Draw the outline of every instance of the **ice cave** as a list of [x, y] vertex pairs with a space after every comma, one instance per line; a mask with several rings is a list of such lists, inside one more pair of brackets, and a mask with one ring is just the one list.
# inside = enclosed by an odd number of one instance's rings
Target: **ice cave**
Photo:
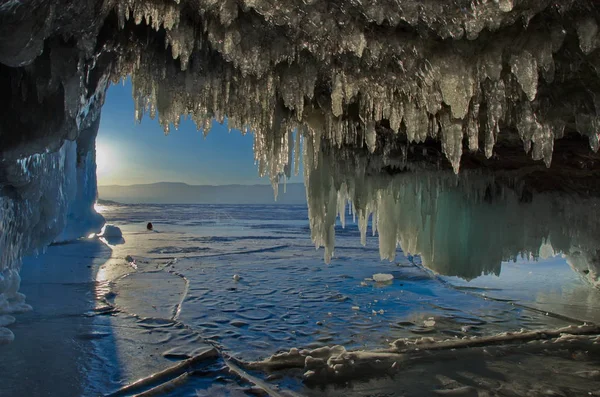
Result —
[[[0, 395], [200, 395], [339, 396], [356, 395], [565, 396], [600, 395], [600, 257], [600, 4], [595, 0], [159, 0], [0, 0], [0, 237]], [[150, 117], [168, 134], [176, 134], [182, 119], [190, 119], [204, 135], [223, 121], [234, 134], [252, 134], [256, 172], [270, 181], [275, 199], [283, 193], [285, 179], [303, 173], [306, 206], [287, 213], [291, 226], [306, 220], [307, 227], [283, 228], [257, 242], [235, 232], [279, 219], [274, 213], [250, 226], [238, 209], [229, 208], [233, 222], [226, 236], [180, 240], [180, 245], [139, 242], [132, 228], [110, 226], [126, 216], [119, 207], [109, 214], [97, 212], [96, 140], [109, 87], [130, 80], [135, 122]], [[507, 270], [519, 299], [536, 293], [537, 305], [529, 305], [466, 281], [500, 273], [505, 263], [560, 258], [568, 271], [546, 267]], [[76, 240], [89, 260], [80, 266], [98, 271], [89, 283], [75, 274], [60, 276], [61, 255], [69, 255]], [[580, 283], [559, 310], [547, 290], [561, 282]], [[465, 313], [444, 324], [445, 302], [460, 301]], [[430, 314], [413, 315], [424, 296], [435, 296]], [[23, 292], [28, 281], [48, 290], [31, 301]], [[47, 348], [35, 345], [49, 334], [64, 337]], [[126, 250], [136, 243], [152, 261]], [[532, 272], [543, 280], [535, 288], [525, 281]], [[73, 332], [58, 326], [58, 319], [72, 319]], [[315, 252], [293, 242], [306, 236]], [[228, 294], [245, 290], [250, 303]], [[166, 211], [156, 225], [180, 215]], [[249, 249], [243, 259], [232, 250], [232, 246]], [[33, 264], [36, 256], [45, 254], [44, 267]], [[202, 277], [189, 270], [202, 261]], [[415, 294], [411, 301], [398, 300], [399, 294]], [[128, 213], [129, 219], [144, 220], [142, 213]], [[164, 238], [178, 234], [164, 225]], [[335, 314], [342, 304], [348, 306], [346, 315]], [[106, 245], [87, 242], [91, 234]], [[385, 286], [395, 282], [395, 293]]]

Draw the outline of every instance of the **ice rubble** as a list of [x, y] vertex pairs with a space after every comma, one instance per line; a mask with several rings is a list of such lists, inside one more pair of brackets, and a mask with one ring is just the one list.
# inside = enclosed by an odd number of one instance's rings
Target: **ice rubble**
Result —
[[[576, 349], [584, 345], [595, 350], [600, 340], [598, 336], [599, 328], [593, 325], [583, 325], [560, 328], [529, 331], [507, 332], [495, 335], [458, 339], [436, 340], [429, 337], [414, 339], [399, 339], [390, 344], [390, 348], [371, 351], [348, 351], [342, 346], [323, 347], [311, 350], [293, 348], [289, 351], [276, 354], [261, 361], [242, 363], [247, 369], [269, 371], [301, 367], [304, 371], [304, 381], [313, 384], [324, 384], [330, 382], [338, 382], [385, 375], [392, 375], [404, 366], [422, 364], [427, 361], [449, 359], [453, 361], [472, 358], [481, 347], [486, 357], [503, 356], [513, 354], [518, 351], [536, 352], [541, 350], [547, 353], [564, 349]], [[436, 350], [436, 356], [431, 354]], [[492, 346], [499, 346], [495, 350]]]

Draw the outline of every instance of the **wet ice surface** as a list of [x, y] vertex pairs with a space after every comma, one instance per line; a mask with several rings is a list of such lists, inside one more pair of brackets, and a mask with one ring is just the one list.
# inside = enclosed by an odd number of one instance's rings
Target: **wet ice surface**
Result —
[[569, 267], [560, 255], [537, 262], [533, 260], [521, 259], [503, 264], [501, 276], [497, 277], [492, 275], [482, 276], [474, 280], [467, 281], [454, 277], [442, 277], [457, 289], [493, 299], [512, 301], [525, 304], [529, 307], [546, 312], [594, 323], [600, 323], [600, 290], [593, 288], [582, 282], [578, 274]]
[[[486, 276], [470, 282], [436, 276], [422, 267], [418, 257], [406, 257], [399, 252], [397, 262], [380, 261], [376, 238], [368, 239], [366, 247], [359, 246], [360, 236], [355, 224], [337, 231], [336, 253], [330, 266], [323, 263], [322, 252], [315, 250], [310, 240], [305, 207], [178, 205], [113, 205], [102, 208], [106, 220], [122, 228], [125, 243], [113, 246], [113, 260], [124, 262], [128, 254], [137, 261], [124, 277], [113, 277], [108, 301], [124, 313], [138, 316], [147, 328], [163, 334], [156, 346], [157, 354], [175, 345], [175, 352], [190, 352], [203, 343], [212, 344], [224, 352], [244, 360], [256, 360], [294, 347], [314, 348], [341, 344], [348, 348], [384, 348], [397, 338], [430, 336], [445, 338], [490, 335], [510, 330], [562, 327], [571, 323], [565, 316], [578, 320], [593, 320], [597, 292], [580, 282], [561, 257], [539, 262], [524, 261], [506, 266], [507, 277]], [[221, 378], [217, 369], [195, 379], [189, 391], [202, 389], [205, 395], [236, 394], [231, 384], [215, 382]], [[312, 394], [293, 378], [279, 380], [279, 385]], [[551, 268], [567, 279], [563, 286], [556, 277], [551, 289], [544, 272]], [[371, 279], [375, 273], [393, 274], [392, 282], [378, 283]], [[370, 388], [363, 384], [352, 391], [357, 395], [368, 395]], [[154, 231], [144, 230], [150, 220], [154, 225]], [[519, 272], [526, 272], [529, 278], [525, 280]], [[578, 300], [585, 292], [587, 299]]]
[[[538, 262], [521, 261], [503, 266], [501, 277], [485, 276], [469, 282], [434, 275], [420, 266], [419, 258], [397, 255], [397, 262], [380, 261], [376, 238], [370, 238], [362, 248], [356, 224], [337, 231], [335, 258], [330, 265], [323, 264], [322, 251], [316, 251], [310, 240], [305, 207], [217, 206], [162, 206], [118, 205], [101, 208], [107, 221], [122, 229], [123, 239], [108, 247], [96, 239], [51, 246], [46, 254], [25, 262], [23, 289], [35, 311], [19, 317], [13, 329], [17, 340], [2, 352], [20, 359], [1, 362], [14, 379], [29, 378], [28, 382], [9, 382], [14, 389], [0, 391], [0, 395], [26, 395], [28, 389], [55, 396], [100, 396], [175, 365], [183, 359], [214, 346], [224, 353], [249, 362], [295, 347], [308, 349], [342, 344], [349, 350], [386, 348], [394, 339], [427, 337], [446, 338], [493, 335], [505, 331], [562, 327], [572, 322], [568, 318], [592, 320], [597, 316], [598, 292], [583, 284], [560, 257]], [[473, 395], [465, 387], [489, 390], [508, 388], [507, 395], [543, 395], [557, 384], [568, 385], [565, 395], [600, 390], [600, 375], [593, 372], [599, 361], [593, 350], [555, 356], [491, 347], [454, 356], [440, 353], [402, 367], [398, 376], [365, 379], [347, 384], [315, 387], [302, 382], [303, 369], [253, 374], [284, 393], [287, 389], [306, 396], [339, 395], [432, 395], [434, 389], [453, 390], [456, 395]], [[255, 395], [252, 384], [229, 373], [222, 358], [204, 361], [169, 395], [184, 396]], [[378, 283], [370, 279], [377, 273], [393, 275], [393, 281]], [[155, 231], [146, 231], [148, 221], [153, 222]], [[582, 371], [592, 377], [573, 377]]]
[[[442, 336], [482, 335], [517, 329], [567, 325], [564, 321], [503, 302], [483, 299], [479, 296], [449, 287], [419, 266], [419, 259], [399, 256], [400, 260], [393, 263], [379, 260], [375, 237], [364, 247], [357, 246], [359, 235], [355, 225], [348, 225], [338, 236], [335, 260], [329, 266], [323, 263], [321, 252], [315, 250], [310, 242], [305, 207], [270, 207], [162, 206], [158, 208], [136, 206], [117, 206], [103, 213], [108, 221], [115, 223], [128, 218], [132, 221], [122, 225], [128, 243], [116, 250], [164, 265], [164, 272], [148, 274], [153, 280], [152, 285], [138, 276], [142, 291], [168, 290], [177, 295], [184, 287], [173, 285], [175, 273], [190, 282], [177, 319], [240, 358], [255, 359], [294, 347], [314, 348], [339, 343], [349, 348], [379, 348], [398, 338], [419, 335]], [[129, 291], [135, 285], [132, 275], [114, 282], [117, 290]], [[375, 273], [393, 274], [394, 279], [386, 284], [371, 280]], [[150, 300], [137, 297], [138, 306], [148, 302], [148, 307], [136, 309], [141, 313], [159, 312], [150, 306]], [[152, 221], [156, 232], [145, 232], [142, 227], [146, 221]], [[115, 301], [118, 307], [120, 292]]]

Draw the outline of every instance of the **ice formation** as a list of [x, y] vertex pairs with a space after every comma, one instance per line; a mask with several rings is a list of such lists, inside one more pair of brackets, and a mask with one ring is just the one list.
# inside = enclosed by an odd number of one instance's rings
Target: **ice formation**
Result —
[[[74, 117], [78, 122], [73, 126], [75, 140], [65, 140], [56, 151], [48, 147], [40, 153], [23, 156], [18, 156], [24, 149], [13, 152], [3, 152], [0, 161], [0, 315], [4, 313], [16, 313], [31, 310], [30, 306], [25, 303], [25, 296], [18, 292], [20, 284], [19, 271], [22, 255], [36, 254], [54, 241], [62, 241], [82, 236], [91, 231], [97, 231], [103, 223], [103, 218], [92, 209], [96, 199], [95, 150], [95, 137], [98, 129], [99, 107], [91, 106], [87, 107]], [[11, 338], [10, 331], [0, 328], [7, 341]]]
[[[14, 0], [0, 7], [0, 105], [5, 111], [0, 119], [0, 271], [17, 269], [20, 257], [56, 239], [68, 239], [97, 226], [101, 220], [91, 209], [95, 188], [92, 141], [107, 84], [131, 76], [137, 117], [158, 117], [166, 132], [178, 126], [181, 116], [190, 117], [207, 134], [213, 120], [227, 120], [230, 128], [253, 132], [255, 157], [260, 175], [269, 175], [275, 188], [281, 176], [297, 172], [302, 140], [314, 243], [326, 246], [326, 259], [331, 258], [334, 242], [333, 221], [349, 196], [365, 229], [367, 214], [378, 213], [382, 257], [389, 257], [399, 237], [408, 250], [430, 252], [436, 263], [445, 263], [435, 247], [427, 248], [422, 238], [411, 240], [397, 229], [400, 210], [396, 200], [414, 200], [407, 183], [380, 183], [377, 175], [434, 168], [458, 171], [465, 168], [516, 169], [530, 175], [540, 172], [540, 162], [552, 172], [543, 175], [546, 186], [580, 179], [582, 172], [597, 176], [600, 140], [600, 56], [599, 9], [595, 0], [510, 0], [488, 1], [458, 0], [385, 0], [374, 2], [342, 1], [268, 0], [138, 0], [80, 1], [54, 0], [26, 4]], [[369, 167], [353, 170], [354, 188], [332, 176], [346, 161], [364, 153]], [[423, 202], [410, 202], [417, 213], [436, 196], [418, 186]], [[585, 190], [598, 193], [596, 186], [587, 180]], [[335, 154], [335, 159], [323, 160], [322, 153]]]
[[[373, 377], [392, 376], [403, 367], [421, 365], [425, 362], [448, 359], [454, 363], [460, 359], [473, 360], [478, 350], [482, 349], [485, 356], [495, 358], [515, 354], [516, 351], [525, 350], [529, 353], [543, 351], [547, 354], [554, 350], [567, 349], [577, 344], [585, 345], [593, 349], [599, 340], [598, 334], [599, 328], [593, 325], [584, 325], [552, 329], [529, 331], [509, 332], [482, 337], [440, 340], [429, 337], [414, 339], [399, 339], [390, 344], [391, 348], [371, 351], [365, 350], [347, 351], [345, 347], [340, 345], [323, 347], [311, 350], [300, 350], [296, 348], [270, 356], [266, 360], [242, 363], [247, 369], [269, 371], [299, 368], [304, 371], [304, 381], [313, 384], [339, 383], [359, 378], [366, 379]], [[466, 394], [449, 391], [448, 395], [473, 395], [470, 393]], [[436, 352], [435, 359], [431, 355]]]
[[77, 147], [76, 172], [76, 189], [74, 197], [70, 199], [66, 217], [66, 223], [65, 227], [59, 236], [54, 239], [55, 242], [66, 241], [72, 240], [98, 231], [104, 223], [103, 217], [96, 212], [94, 207], [97, 197], [97, 183], [95, 153], [95, 140], [99, 125], [100, 118], [98, 116], [91, 126], [81, 131], [76, 142]]
[[372, 277], [375, 282], [384, 283], [392, 281], [394, 278], [394, 276], [390, 274], [378, 273], [376, 274], [374, 274], [373, 277]]
[[465, 171], [458, 176], [442, 172], [423, 171], [393, 175], [368, 175], [359, 161], [340, 162], [332, 163], [334, 159], [321, 154], [318, 165], [314, 169], [309, 161], [306, 166], [307, 196], [312, 238], [316, 245], [325, 247], [325, 261], [331, 260], [335, 241], [335, 223], [339, 216], [343, 226], [348, 212], [356, 220], [360, 228], [362, 244], [366, 244], [367, 232], [370, 223], [373, 234], [377, 233], [381, 258], [394, 261], [398, 245], [407, 254], [419, 254], [424, 265], [436, 272], [470, 279], [488, 273], [499, 274], [502, 261], [512, 260], [521, 256], [533, 258], [564, 254], [571, 265], [584, 279], [600, 287], [600, 258], [597, 244], [600, 233], [600, 199], [552, 191], [533, 194], [528, 185], [519, 180], [519, 174], [490, 175], [480, 171]]
[[119, 227], [116, 226], [112, 224], [105, 224], [102, 229], [99, 235], [98, 234], [99, 237], [112, 238], [122, 238], [122, 233]]
[[[575, 132], [586, 136], [595, 151], [598, 145], [598, 108], [595, 97], [598, 65], [596, 49], [600, 42], [596, 19], [597, 7], [593, 0], [441, 1], [388, 0], [370, 4], [348, 0], [335, 3], [294, 1], [241, 0], [216, 3], [212, 1], [118, 0], [87, 8], [85, 2], [68, 10], [74, 15], [53, 16], [56, 1], [38, 5], [51, 11], [41, 31], [32, 33], [29, 26], [16, 25], [31, 12], [17, 5], [2, 12], [4, 38], [0, 47], [0, 62], [10, 69], [22, 69], [26, 77], [34, 75], [42, 57], [63, 67], [62, 57], [76, 57], [77, 73], [63, 84], [66, 111], [73, 115], [81, 105], [80, 78], [86, 88], [94, 88], [105, 74], [114, 81], [131, 74], [137, 117], [157, 115], [166, 132], [177, 126], [182, 115], [193, 119], [207, 132], [213, 119], [228, 118], [230, 128], [255, 132], [255, 152], [260, 171], [276, 179], [280, 173], [290, 173], [295, 142], [290, 133], [297, 129], [314, 142], [323, 139], [335, 145], [365, 145], [374, 151], [380, 128], [404, 135], [410, 143], [437, 140], [455, 172], [459, 171], [464, 149], [480, 150], [489, 158], [498, 142], [519, 139], [526, 152], [550, 166], [554, 140]], [[51, 94], [53, 85], [26, 88], [16, 83], [12, 95]], [[76, 51], [65, 43], [52, 42], [57, 35], [74, 39]], [[46, 56], [43, 43], [62, 49]]]
[[[119, 227], [112, 224], [105, 224], [98, 235], [104, 242], [110, 245], [114, 245], [123, 244], [125, 240], [124, 240], [121, 229]], [[125, 259], [132, 267], [136, 268], [135, 259], [128, 255]]]

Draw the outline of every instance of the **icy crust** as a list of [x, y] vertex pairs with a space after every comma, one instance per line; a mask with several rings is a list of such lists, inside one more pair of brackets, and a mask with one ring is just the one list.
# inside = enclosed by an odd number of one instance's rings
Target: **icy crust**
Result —
[[[597, 151], [599, 118], [595, 99], [595, 84], [581, 86], [581, 80], [596, 81], [598, 32], [591, 3], [566, 1], [557, 6], [548, 1], [503, 1], [479, 2], [378, 2], [372, 5], [348, 1], [332, 6], [325, 2], [279, 2], [276, 8], [269, 2], [195, 2], [124, 1], [117, 4], [121, 30], [133, 29], [130, 24], [148, 25], [149, 31], [138, 46], [132, 44], [118, 62], [115, 80], [131, 74], [137, 117], [157, 115], [166, 132], [178, 125], [181, 115], [191, 117], [206, 134], [214, 117], [220, 122], [227, 116], [229, 128], [255, 132], [255, 156], [261, 175], [269, 174], [274, 181], [292, 169], [290, 132], [296, 129], [316, 143], [325, 137], [332, 145], [366, 146], [375, 151], [377, 130], [382, 127], [406, 135], [409, 142], [423, 142], [427, 139], [438, 139], [454, 171], [458, 173], [464, 149], [482, 150], [489, 159], [497, 142], [517, 133], [525, 152], [551, 166], [554, 141], [563, 137], [567, 126], [588, 137], [592, 150]], [[165, 46], [166, 53], [148, 51], [148, 47]], [[586, 65], [574, 60], [573, 53], [590, 62]], [[164, 37], [152, 32], [165, 32]]]
[[419, 254], [424, 265], [438, 273], [470, 279], [482, 274], [499, 273], [502, 261], [512, 260], [522, 256], [535, 258], [564, 254], [576, 270], [588, 281], [597, 286], [600, 279], [600, 264], [597, 247], [597, 238], [600, 234], [600, 199], [556, 193], [534, 193], [512, 181], [509, 174], [495, 177], [481, 172], [464, 171], [457, 176], [447, 172], [433, 172], [425, 170], [393, 176], [369, 172], [369, 158], [363, 157], [342, 158], [344, 152], [315, 151], [311, 144], [305, 145], [304, 162], [305, 182], [312, 241], [319, 247], [325, 247], [325, 261], [330, 261], [333, 255], [335, 240], [335, 226], [338, 218], [343, 228], [347, 216], [352, 216], [357, 221], [361, 234], [361, 243], [365, 244], [369, 227], [378, 237], [380, 257], [394, 261], [398, 246], [407, 254]]
[[[48, 245], [65, 226], [65, 217], [70, 199], [74, 196], [76, 167], [76, 142], [66, 141], [58, 152], [33, 155], [10, 164], [5, 168], [15, 189], [10, 194], [4, 190], [8, 188], [1, 185], [0, 206], [2, 211], [0, 219], [0, 314], [21, 312], [31, 310], [30, 306], [24, 303], [25, 296], [18, 292], [20, 285], [19, 269], [23, 255], [34, 253]], [[0, 328], [0, 342], [10, 342], [14, 337], [8, 329]]]
[[[519, 345], [517, 352], [559, 351], [566, 349], [587, 347], [596, 350], [600, 341], [600, 328], [594, 325], [583, 325], [553, 329], [529, 331], [507, 332], [496, 335], [480, 337], [469, 337], [441, 340], [428, 337], [415, 339], [401, 339], [394, 341], [389, 349], [370, 351], [348, 351], [342, 346], [324, 347], [312, 350], [301, 350], [294, 348], [287, 352], [279, 353], [260, 361], [251, 362], [244, 365], [249, 369], [269, 371], [293, 368], [304, 368], [304, 382], [322, 384], [395, 374], [403, 367], [409, 365], [413, 366], [424, 361], [435, 359], [445, 359], [444, 353], [449, 354], [455, 359], [463, 354], [467, 355], [477, 348], [488, 348], [487, 355], [492, 357], [496, 352], [503, 356], [511, 354], [511, 349], [515, 350], [515, 345]], [[505, 349], [496, 351], [489, 349], [494, 345]], [[435, 356], [431, 356], [433, 351], [437, 352]], [[595, 372], [591, 376], [598, 376]]]
[[0, 196], [2, 215], [0, 222], [0, 270], [11, 269], [17, 269], [20, 263], [20, 259], [24, 254], [35, 253], [40, 249], [52, 242], [65, 226], [65, 216], [70, 200], [74, 195], [76, 176], [76, 143], [67, 140], [57, 152], [51, 153], [37, 154], [6, 165], [6, 170], [10, 177], [11, 182], [16, 191], [9, 194], [5, 189]]

